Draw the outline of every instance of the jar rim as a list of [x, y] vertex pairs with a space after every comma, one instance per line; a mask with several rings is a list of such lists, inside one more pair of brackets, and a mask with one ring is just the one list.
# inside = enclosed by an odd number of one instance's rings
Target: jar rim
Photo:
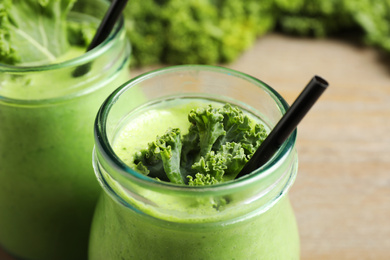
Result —
[[116, 154], [110, 143], [106, 129], [106, 125], [108, 116], [112, 107], [124, 92], [136, 84], [154, 76], [182, 70], [206, 70], [227, 73], [244, 79], [250, 81], [256, 85], [265, 89], [271, 95], [283, 115], [290, 106], [279, 93], [262, 81], [245, 73], [224, 67], [209, 65], [178, 65], [158, 69], [144, 73], [128, 81], [115, 90], [103, 103], [97, 114], [94, 127], [95, 143], [95, 153], [97, 149], [107, 161], [110, 167], [116, 170], [123, 176], [132, 180], [143, 186], [158, 190], [163, 189], [173, 192], [184, 192], [207, 195], [225, 191], [233, 192], [231, 190], [239, 189], [251, 183], [257, 182], [266, 177], [273, 172], [273, 168], [277, 166], [277, 163], [293, 152], [295, 145], [297, 134], [296, 128], [270, 160], [258, 169], [247, 175], [241, 177], [232, 181], [206, 186], [197, 186], [179, 185], [168, 182], [162, 182], [146, 176], [136, 171], [121, 160]]
[[[3, 64], [0, 63], [0, 73], [16, 74], [41, 73], [48, 73], [63, 70], [72, 70], [95, 61], [110, 51], [117, 43], [121, 39], [121, 35], [125, 33], [124, 19], [123, 14], [114, 27], [113, 30], [107, 38], [101, 43], [91, 50], [71, 59], [66, 60], [58, 63], [49, 64], [33, 66], [19, 66]], [[27, 106], [46, 105], [65, 101], [80, 95], [80, 91], [73, 93], [67, 94], [64, 96], [60, 96], [32, 99], [26, 99], [15, 97], [9, 97], [0, 94], [0, 101], [10, 105]], [[131, 54], [131, 46], [127, 41], [126, 47]]]

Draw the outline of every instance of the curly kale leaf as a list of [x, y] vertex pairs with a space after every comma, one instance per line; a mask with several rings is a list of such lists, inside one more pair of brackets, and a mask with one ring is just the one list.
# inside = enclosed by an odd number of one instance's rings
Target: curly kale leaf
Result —
[[218, 108], [211, 106], [191, 110], [187, 118], [191, 124], [188, 133], [181, 138], [179, 129], [170, 129], [166, 134], [161, 137], [157, 137], [156, 141], [149, 144], [148, 148], [136, 154], [134, 162], [138, 170], [146, 175], [157, 178], [161, 180], [179, 184], [187, 183], [193, 186], [206, 185], [210, 185], [235, 179], [241, 170], [255, 151], [266, 137], [266, 131], [262, 125], [257, 124], [246, 115], [237, 107], [226, 104], [225, 106]]
[[223, 115], [223, 123], [224, 127], [225, 135], [220, 136], [216, 141], [213, 147], [213, 150], [217, 150], [225, 144], [229, 142], [233, 142], [242, 144], [246, 155], [250, 155], [261, 143], [262, 140], [264, 140], [267, 134], [263, 126], [256, 124], [237, 107], [234, 107], [229, 104], [225, 104], [220, 110], [219, 108], [219, 113]]
[[235, 179], [238, 174], [244, 166], [248, 160], [243, 148], [242, 148], [241, 144], [232, 142], [233, 143], [227, 143], [221, 147], [221, 149], [217, 151], [212, 151], [208, 153], [205, 157], [200, 157], [202, 158], [191, 167], [198, 173], [195, 176], [195, 181], [200, 184], [203, 179], [203, 176], [209, 175], [213, 181], [218, 183], [227, 181]]
[[223, 121], [224, 117], [223, 116], [218, 109], [214, 108], [211, 105], [206, 108], [199, 108], [190, 112], [188, 118], [191, 123], [196, 127], [197, 133], [199, 136], [200, 156], [205, 156], [209, 152], [210, 152], [216, 140], [221, 136], [226, 134], [224, 128]]
[[351, 31], [358, 36], [363, 36], [368, 44], [378, 46], [390, 52], [390, 0], [265, 0], [261, 1], [255, 0], [236, 1], [230, 0], [135, 0], [130, 2], [125, 10], [126, 29], [133, 47], [133, 65], [140, 66], [159, 63], [167, 64], [191, 64], [195, 63], [210, 64], [215, 64], [234, 61], [242, 52], [250, 47], [258, 37], [275, 30], [291, 34], [319, 37], [323, 37], [338, 34], [343, 35], [346, 31]]
[[243, 1], [207, 0], [133, 0], [127, 6], [124, 13], [127, 32], [133, 48], [133, 65], [141, 66], [155, 63], [178, 64], [214, 64], [233, 61], [244, 50], [250, 47], [258, 36], [262, 35], [269, 31], [275, 25], [275, 19], [272, 8], [272, 1], [247, 0]]
[[135, 162], [139, 171], [145, 175], [178, 184], [184, 184], [184, 181], [181, 175], [180, 166], [180, 156], [182, 147], [180, 130], [176, 128], [170, 129], [162, 136], [157, 138], [156, 142], [149, 143], [148, 148], [136, 154], [134, 162]]
[[217, 184], [220, 182], [217, 180], [209, 174], [203, 175], [205, 174], [197, 173], [196, 173], [194, 179], [192, 176], [188, 175], [187, 177], [189, 181], [188, 180], [188, 185], [191, 186], [203, 186]]

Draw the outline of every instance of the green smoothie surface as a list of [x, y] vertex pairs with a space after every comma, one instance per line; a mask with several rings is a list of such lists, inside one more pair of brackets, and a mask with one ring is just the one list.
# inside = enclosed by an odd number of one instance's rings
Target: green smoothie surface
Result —
[[71, 46], [65, 53], [58, 57], [56, 59], [55, 63], [59, 63], [67, 61], [81, 56], [86, 53], [86, 48], [87, 47], [74, 45], [75, 46]]
[[[72, 77], [71, 73], [74, 68], [70, 69], [65, 68], [57, 70], [24, 72], [24, 71], [12, 73], [5, 73], [0, 76], [0, 96], [13, 99], [31, 100], [38, 99], [43, 99], [62, 95], [61, 91], [67, 91], [72, 92], [75, 86], [80, 85], [80, 79]], [[73, 46], [65, 53], [58, 58], [57, 62], [59, 63], [82, 55], [85, 51], [83, 47]]]

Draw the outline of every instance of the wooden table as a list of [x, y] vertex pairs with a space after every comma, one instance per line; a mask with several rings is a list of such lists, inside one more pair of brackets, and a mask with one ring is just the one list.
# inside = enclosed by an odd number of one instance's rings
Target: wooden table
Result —
[[[390, 259], [390, 58], [371, 48], [363, 47], [351, 40], [329, 39], [304, 39], [272, 34], [259, 39], [256, 44], [234, 63], [226, 66], [247, 73], [264, 81], [281, 93], [290, 104], [314, 74], [318, 74], [330, 82], [330, 87], [299, 126], [297, 146], [300, 164], [298, 177], [290, 193], [290, 197], [297, 217], [301, 238], [302, 260], [311, 260], [334, 259], [338, 260], [357, 259], [361, 260], [370, 259], [381, 260]], [[133, 71], [133, 75], [152, 69], [151, 67]], [[0, 259], [5, 260], [12, 259], [0, 252]]]
[[263, 80], [278, 91], [291, 103], [314, 74], [322, 76], [331, 84], [329, 88], [299, 126], [297, 146], [299, 157], [299, 171], [297, 179], [290, 193], [290, 197], [296, 214], [301, 236], [302, 259], [377, 259], [390, 259], [390, 58], [371, 48], [362, 47], [350, 40], [308, 39], [293, 38], [279, 35], [270, 35], [258, 40], [255, 46], [229, 67], [245, 72]]
[[263, 80], [278, 91], [291, 103], [311, 77], [315, 74], [322, 76], [331, 84], [329, 88], [299, 126], [297, 146], [299, 157], [299, 171], [297, 179], [290, 193], [290, 197], [297, 217], [301, 238], [302, 259], [338, 259], [373, 259], [377, 260], [390, 259], [390, 57], [374, 49], [360, 46], [351, 40], [309, 39], [294, 38], [278, 35], [270, 35], [258, 40], [255, 46], [229, 67], [245, 72]]

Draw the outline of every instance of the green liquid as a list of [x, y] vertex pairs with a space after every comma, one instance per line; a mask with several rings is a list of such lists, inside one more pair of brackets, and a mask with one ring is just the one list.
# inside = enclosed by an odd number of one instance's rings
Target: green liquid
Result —
[[[126, 195], [126, 191], [115, 185], [114, 181], [110, 180], [109, 176], [105, 176], [108, 183], [122, 198], [143, 213], [137, 212], [118, 203], [105, 193], [99, 202], [95, 213], [90, 240], [90, 260], [107, 259], [107, 260], [126, 259], [219, 259], [299, 259], [299, 238], [295, 218], [288, 198], [284, 197], [265, 212], [244, 213], [234, 220], [230, 219], [240, 213], [240, 207], [230, 213], [218, 212], [208, 204], [200, 205], [188, 208], [188, 217], [182, 218], [178, 215], [171, 215], [163, 210], [160, 211]], [[121, 159], [131, 166], [134, 151], [146, 145], [148, 141], [154, 140], [155, 136], [164, 133], [168, 126], [179, 127], [182, 131], [188, 127], [187, 115], [190, 109], [200, 104], [207, 105], [210, 101], [195, 100], [191, 103], [182, 100], [169, 102], [153, 108], [128, 119], [127, 123], [118, 133], [114, 142], [114, 150]], [[172, 200], [172, 210], [185, 203], [179, 200]], [[155, 198], [154, 202], [161, 200], [166, 206], [166, 197]], [[210, 217], [197, 217], [202, 215]]]
[[[0, 96], [35, 101], [31, 103], [8, 103], [0, 101], [0, 246], [13, 255], [26, 259], [86, 259], [91, 218], [100, 190], [91, 166], [91, 156], [94, 143], [93, 136], [93, 123], [97, 112], [104, 99], [118, 86], [130, 78], [126, 66], [103, 82], [84, 83], [91, 77], [87, 76], [81, 80], [73, 78], [70, 70], [63, 73], [48, 72], [0, 78]], [[75, 81], [82, 82], [83, 86], [79, 95], [50, 102], [35, 100], [48, 98], [67, 88], [71, 90]], [[52, 88], [53, 92], [44, 97], [48, 87]], [[81, 52], [76, 48], [70, 55]]]

